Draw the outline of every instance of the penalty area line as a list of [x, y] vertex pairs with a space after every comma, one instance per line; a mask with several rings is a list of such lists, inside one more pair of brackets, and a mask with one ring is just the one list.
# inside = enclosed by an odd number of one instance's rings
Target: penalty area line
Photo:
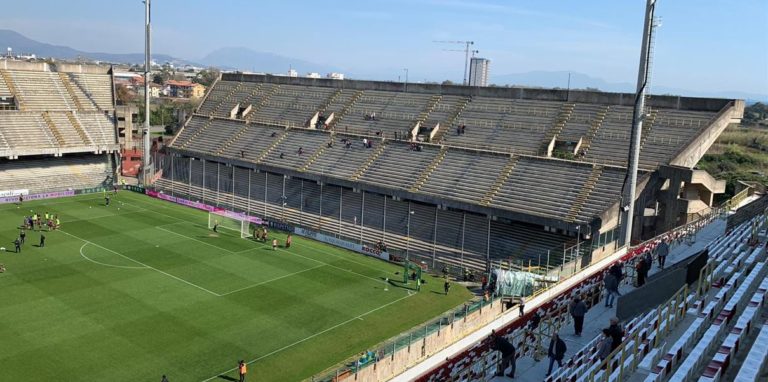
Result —
[[[407, 295], [364, 313], [349, 319], [324, 330], [304, 338], [293, 343], [282, 347], [264, 355], [246, 362], [249, 365], [266, 358], [316, 337], [338, 328], [354, 321], [362, 320], [362, 317], [369, 315], [412, 296], [412, 294], [407, 294]], [[208, 382], [234, 371], [238, 368], [232, 368], [204, 380], [201, 382]]]

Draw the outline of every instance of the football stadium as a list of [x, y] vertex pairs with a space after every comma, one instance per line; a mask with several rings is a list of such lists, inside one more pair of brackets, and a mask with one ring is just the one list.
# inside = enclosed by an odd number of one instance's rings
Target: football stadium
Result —
[[453, 85], [283, 76], [223, 71], [171, 139], [154, 139], [117, 99], [115, 66], [0, 60], [0, 354], [0, 380], [80, 381], [85, 380], [144, 381], [239, 381], [305, 381], [755, 381], [768, 379], [767, 275], [768, 197], [760, 187], [747, 186], [724, 199], [725, 183], [696, 166], [727, 127], [743, 119], [744, 100], [649, 94], [642, 81], [653, 33], [653, 0], [648, 6], [637, 94], [585, 90]]

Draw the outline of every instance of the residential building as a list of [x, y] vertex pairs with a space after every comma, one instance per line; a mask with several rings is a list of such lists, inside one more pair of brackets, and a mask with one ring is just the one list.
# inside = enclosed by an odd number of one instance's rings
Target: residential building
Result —
[[183, 81], [169, 80], [165, 82], [165, 84], [168, 93], [167, 95], [171, 97], [186, 98], [199, 98], [203, 97], [206, 88], [203, 85], [191, 82], [192, 81]]
[[472, 57], [470, 63], [469, 86], [477, 86], [484, 87], [488, 86], [489, 70], [490, 60], [483, 58], [478, 58]]

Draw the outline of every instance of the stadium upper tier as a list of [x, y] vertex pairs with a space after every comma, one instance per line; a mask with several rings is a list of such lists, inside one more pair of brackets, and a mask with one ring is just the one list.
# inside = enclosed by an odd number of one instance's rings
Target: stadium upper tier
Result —
[[[364, 81], [333, 81], [230, 73], [223, 75], [171, 144], [171, 148], [212, 159], [221, 158], [295, 174], [311, 174], [347, 186], [358, 184], [370, 189], [391, 190], [456, 202], [462, 206], [508, 211], [570, 223], [588, 224], [618, 201], [626, 165], [632, 117], [631, 95], [608, 93], [509, 88], [476, 88], [415, 84], [409, 84], [406, 93], [402, 84]], [[739, 112], [739, 101], [669, 97], [650, 98], [641, 144], [641, 168], [648, 173], [665, 164], [692, 167], [724, 128]], [[568, 160], [552, 159], [554, 148], [564, 151]], [[370, 143], [364, 148], [363, 138]]]
[[78, 73], [8, 69], [0, 69], [0, 134], [0, 157], [14, 157], [30, 155], [112, 151], [117, 149], [117, 139], [112, 115], [114, 110], [112, 75], [104, 73]]

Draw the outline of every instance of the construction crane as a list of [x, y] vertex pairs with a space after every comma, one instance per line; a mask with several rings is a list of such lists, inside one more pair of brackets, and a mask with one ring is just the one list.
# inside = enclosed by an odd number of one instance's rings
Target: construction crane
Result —
[[470, 53], [471, 51], [470, 46], [475, 43], [472, 41], [449, 41], [441, 40], [439, 41], [433, 41], [434, 43], [457, 44], [461, 44], [465, 46], [465, 49], [461, 50], [454, 50], [457, 51], [463, 51], [465, 54], [464, 70], [464, 74], [463, 85], [468, 85], [468, 74], [467, 72], [469, 63]]

